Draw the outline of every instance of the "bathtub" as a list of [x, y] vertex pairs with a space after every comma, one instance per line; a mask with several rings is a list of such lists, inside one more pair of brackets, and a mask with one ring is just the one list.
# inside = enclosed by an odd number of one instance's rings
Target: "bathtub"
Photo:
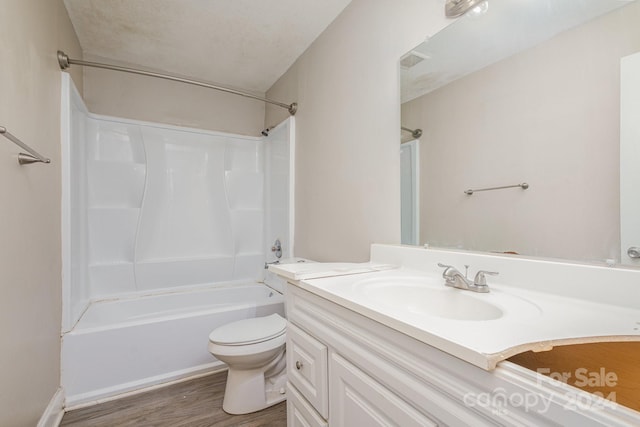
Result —
[[209, 332], [217, 327], [232, 321], [277, 313], [284, 316], [284, 299], [281, 294], [261, 283], [221, 284], [188, 291], [93, 302], [88, 308], [71, 331], [62, 336], [61, 383], [66, 395], [66, 407], [71, 408], [81, 406], [128, 392], [167, 382], [223, 369], [225, 365], [213, 357], [207, 350]]

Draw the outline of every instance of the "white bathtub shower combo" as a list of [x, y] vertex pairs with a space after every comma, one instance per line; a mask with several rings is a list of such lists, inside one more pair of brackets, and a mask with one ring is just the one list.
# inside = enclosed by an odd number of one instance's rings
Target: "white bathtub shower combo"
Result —
[[224, 363], [213, 358], [207, 348], [207, 336], [216, 328], [233, 321], [275, 314], [285, 316], [282, 294], [262, 283], [265, 262], [276, 259], [270, 250], [276, 238], [282, 242], [283, 257], [292, 257], [292, 205], [293, 117], [271, 130], [267, 137], [250, 137], [100, 116], [88, 112], [67, 74], [62, 72], [63, 244], [63, 307], [62, 381], [68, 408], [151, 385], [222, 368]]

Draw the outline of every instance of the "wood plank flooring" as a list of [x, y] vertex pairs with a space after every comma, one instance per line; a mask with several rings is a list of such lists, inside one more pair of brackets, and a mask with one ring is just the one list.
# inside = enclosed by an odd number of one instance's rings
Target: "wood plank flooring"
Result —
[[109, 402], [68, 412], [64, 416], [60, 426], [81, 427], [85, 426], [98, 427], [130, 426], [145, 427], [209, 427], [213, 426], [220, 427], [286, 427], [286, 401], [259, 412], [245, 415], [230, 415], [221, 410], [227, 371], [215, 374]]

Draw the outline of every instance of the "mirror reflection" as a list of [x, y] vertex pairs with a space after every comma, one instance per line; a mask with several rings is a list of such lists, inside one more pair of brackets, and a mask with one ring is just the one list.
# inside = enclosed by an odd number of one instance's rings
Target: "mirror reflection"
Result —
[[[423, 132], [417, 141], [410, 132], [402, 131], [401, 161], [402, 209], [402, 243], [597, 262], [613, 262], [640, 266], [640, 259], [628, 256], [629, 248], [640, 246], [640, 178], [634, 171], [640, 168], [640, 113], [640, 1], [607, 0], [549, 0], [530, 2], [515, 0], [490, 1], [480, 13], [467, 14], [401, 58], [402, 86], [402, 127]], [[477, 191], [497, 187], [511, 187], [486, 191]]]

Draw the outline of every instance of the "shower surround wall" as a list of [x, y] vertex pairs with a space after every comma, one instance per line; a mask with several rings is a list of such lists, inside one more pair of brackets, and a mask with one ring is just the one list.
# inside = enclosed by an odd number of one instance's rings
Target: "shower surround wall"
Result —
[[[64, 301], [63, 332], [69, 332], [91, 300], [179, 289], [189, 286], [262, 279], [264, 262], [273, 257], [267, 250], [276, 238], [282, 240], [286, 256], [291, 256], [289, 217], [289, 141], [291, 122], [281, 125], [266, 138], [241, 136], [92, 115], [87, 110], [67, 75], [63, 72], [63, 132], [68, 131], [67, 144], [63, 144], [64, 171], [63, 176], [63, 215]], [[267, 216], [265, 206], [273, 213]]]

